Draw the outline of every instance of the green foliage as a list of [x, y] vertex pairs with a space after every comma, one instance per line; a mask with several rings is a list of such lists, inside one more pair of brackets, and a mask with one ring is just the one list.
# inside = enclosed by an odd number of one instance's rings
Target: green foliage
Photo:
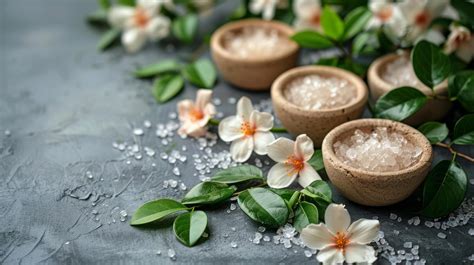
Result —
[[390, 91], [378, 99], [376, 103], [374, 108], [375, 116], [378, 118], [382, 118], [389, 119], [397, 121], [401, 121], [409, 117], [415, 113], [419, 110], [425, 105], [428, 97], [417, 89], [410, 87], [402, 87]]
[[453, 142], [454, 144], [463, 145], [473, 145], [474, 143], [474, 114], [469, 114], [460, 118], [455, 125], [454, 129], [453, 138]]
[[370, 19], [372, 16], [371, 12], [365, 7], [359, 7], [355, 9], [348, 13], [344, 19], [344, 40], [347, 40], [353, 37], [364, 29], [367, 23]]
[[322, 155], [322, 151], [323, 150], [319, 149], [317, 150], [316, 150], [311, 158], [308, 162], [314, 169], [318, 171], [324, 169], [323, 159]]
[[295, 213], [294, 225], [295, 229], [299, 232], [308, 225], [313, 223], [314, 224], [320, 223], [319, 222], [319, 216], [317, 207], [313, 204], [308, 202], [303, 201], [298, 204], [298, 205], [297, 209]]
[[164, 103], [168, 101], [174, 97], [182, 90], [184, 86], [184, 82], [183, 78], [179, 75], [174, 74], [174, 75], [169, 74], [156, 79], [153, 85], [152, 92], [153, 96], [155, 97], [156, 101], [160, 103]]
[[188, 210], [188, 208], [182, 204], [174, 200], [170, 199], [160, 199], [148, 202], [139, 207], [135, 212], [132, 217], [130, 225], [140, 225], [149, 223], [160, 220], [165, 217], [174, 213]]
[[292, 36], [291, 35], [291, 39], [298, 43], [301, 47], [315, 49], [323, 49], [328, 48], [334, 46], [333, 42], [329, 39], [323, 35], [317, 32], [309, 30], [305, 30], [307, 31], [302, 31], [298, 32]]
[[177, 72], [180, 70], [181, 66], [175, 59], [164, 59], [162, 61], [142, 67], [138, 69], [133, 73], [135, 77], [140, 78], [149, 78], [154, 77], [160, 74], [173, 72]]
[[472, 70], [465, 71], [459, 72], [449, 77], [448, 82], [448, 88], [449, 96], [451, 100], [458, 100], [465, 109], [470, 112], [474, 112], [474, 71]]
[[172, 29], [173, 35], [181, 41], [188, 43], [192, 42], [196, 33], [198, 24], [198, 18], [196, 14], [189, 14], [187, 15], [181, 16], [174, 20], [172, 24]]
[[474, 15], [473, 17], [474, 11], [474, 4], [472, 1], [466, 0], [451, 0], [451, 4], [459, 13], [462, 22], [463, 22], [470, 25], [470, 26], [474, 28]]
[[250, 180], [263, 180], [263, 173], [259, 168], [252, 165], [240, 165], [242, 166], [233, 167], [220, 171], [214, 175], [211, 179], [214, 182], [218, 182], [222, 183], [231, 184], [243, 182]]
[[203, 182], [193, 187], [185, 196], [182, 201], [183, 204], [188, 205], [194, 205], [198, 204], [203, 205], [209, 205], [218, 204], [223, 202], [230, 198], [237, 189], [233, 186], [228, 186], [227, 184], [215, 182], [207, 181], [208, 182]]
[[206, 88], [212, 88], [217, 78], [217, 74], [214, 66], [212, 62], [208, 59], [200, 59], [189, 65], [184, 69], [183, 74], [186, 79], [193, 84], [199, 87]]
[[450, 61], [449, 57], [443, 53], [441, 49], [435, 45], [427, 41], [424, 40], [417, 43], [414, 48], [412, 52], [412, 62], [414, 71], [419, 80], [427, 86], [432, 89], [447, 78], [451, 72]]
[[448, 127], [444, 123], [436, 122], [426, 122], [419, 127], [418, 130], [425, 135], [425, 137], [429, 140], [431, 144], [435, 144], [444, 141], [448, 135], [449, 131]]
[[322, 11], [321, 18], [321, 25], [326, 36], [338, 41], [342, 39], [344, 36], [344, 23], [341, 19], [337, 13], [328, 6], [325, 6]]
[[121, 32], [119, 29], [113, 28], [105, 32], [100, 39], [97, 45], [97, 49], [98, 49], [101, 51], [103, 51], [111, 47], [119, 38], [121, 34]]
[[467, 187], [467, 177], [460, 165], [453, 161], [444, 160], [438, 163], [430, 172], [425, 180], [423, 192], [423, 208], [421, 213], [427, 216], [434, 218], [442, 217], [457, 209], [464, 199]]
[[201, 211], [192, 211], [181, 215], [176, 218], [173, 224], [173, 230], [176, 237], [180, 242], [186, 246], [191, 247], [197, 243], [202, 236], [206, 229], [207, 225], [207, 216], [205, 212]]

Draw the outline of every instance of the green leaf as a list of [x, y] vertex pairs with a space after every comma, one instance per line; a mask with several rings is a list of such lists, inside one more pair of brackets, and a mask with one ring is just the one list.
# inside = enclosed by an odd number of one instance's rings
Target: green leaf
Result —
[[196, 33], [197, 29], [198, 22], [198, 18], [196, 14], [187, 14], [189, 15], [182, 16], [173, 21], [172, 28], [173, 35], [180, 40], [186, 43], [190, 43], [193, 39]]
[[324, 169], [324, 166], [322, 154], [322, 150], [321, 149], [317, 149], [319, 150], [316, 150], [311, 158], [308, 162], [314, 169], [318, 171]]
[[243, 165], [235, 167], [230, 168], [217, 172], [211, 179], [212, 181], [217, 182], [229, 184], [238, 183], [246, 181], [255, 179], [259, 180], [263, 180], [263, 174], [261, 170], [255, 166], [249, 165]]
[[378, 99], [374, 107], [375, 116], [378, 118], [382, 118], [389, 119], [397, 121], [401, 121], [409, 117], [415, 113], [419, 110], [425, 105], [428, 97], [417, 89], [410, 87], [400, 87], [402, 88], [397, 88], [390, 91]]
[[427, 41], [423, 40], [416, 44], [412, 52], [412, 62], [414, 71], [419, 80], [432, 89], [438, 84], [444, 81], [449, 75], [451, 71], [450, 60], [448, 56], [444, 54], [440, 48], [433, 44]]
[[163, 103], [168, 101], [178, 94], [183, 88], [184, 82], [183, 78], [179, 75], [167, 75], [156, 79], [153, 85], [152, 93], [155, 98], [159, 103]]
[[419, 127], [418, 130], [425, 135], [425, 137], [429, 140], [431, 144], [435, 144], [441, 142], [447, 138], [449, 131], [446, 125], [446, 124], [438, 122], [426, 122]]
[[328, 36], [333, 39], [336, 40], [341, 40], [344, 34], [344, 23], [335, 11], [332, 10], [329, 6], [325, 6], [323, 9], [321, 17], [321, 25], [326, 36]]
[[283, 188], [283, 189], [270, 188], [270, 190], [278, 195], [285, 200], [285, 201], [290, 202], [290, 201], [293, 196], [297, 191], [292, 189], [287, 189]]
[[345, 40], [349, 39], [353, 37], [364, 29], [367, 23], [370, 19], [372, 17], [372, 13], [365, 7], [358, 7], [347, 14], [344, 20], [344, 29], [345, 27], [344, 38]]
[[181, 211], [185, 211], [189, 209], [182, 204], [174, 200], [170, 199], [158, 199], [160, 200], [151, 201], [144, 204], [137, 209], [133, 215], [131, 221], [130, 225], [140, 225], [150, 223], [161, 219], [169, 215]]
[[448, 79], [448, 87], [449, 97], [453, 100], [457, 99], [464, 108], [470, 112], [474, 112], [474, 73], [473, 69], [468, 71], [463, 71], [450, 76]]
[[313, 204], [308, 202], [304, 201], [300, 202], [297, 209], [295, 213], [295, 218], [293, 224], [296, 230], [299, 232], [308, 225], [311, 224], [317, 224], [319, 221], [319, 216], [317, 207]]
[[107, 11], [103, 9], [100, 9], [88, 15], [86, 19], [89, 24], [96, 26], [101, 26], [103, 27], [108, 26]]
[[191, 212], [185, 213], [176, 218], [173, 225], [173, 228], [175, 235], [180, 242], [186, 246], [191, 247], [196, 244], [203, 234], [207, 226], [207, 215], [202, 211], [195, 211]]
[[99, 41], [97, 45], [97, 49], [98, 49], [101, 51], [103, 51], [110, 47], [119, 39], [121, 32], [120, 30], [116, 28], [112, 28], [103, 34]]
[[474, 15], [473, 17], [474, 11], [474, 4], [472, 1], [466, 0], [451, 0], [451, 4], [459, 13], [461, 20], [471, 25], [471, 27], [474, 27]]
[[118, 0], [118, 4], [121, 5], [131, 6], [135, 6], [135, 0]]
[[185, 196], [182, 201], [183, 204], [188, 205], [202, 204], [205, 205], [218, 204], [223, 202], [230, 198], [237, 189], [233, 186], [229, 187], [227, 184], [209, 181], [200, 183], [192, 188]]
[[157, 63], [145, 66], [138, 69], [134, 72], [135, 77], [140, 78], [150, 78], [160, 74], [172, 72], [176, 72], [180, 70], [180, 65], [176, 60], [172, 59], [166, 59]]
[[106, 10], [110, 8], [111, 6], [110, 0], [98, 0], [98, 3], [100, 7], [104, 10]]
[[469, 114], [460, 118], [456, 123], [454, 129], [453, 138], [453, 142], [454, 144], [463, 145], [470, 145], [474, 144], [474, 114]]
[[423, 197], [423, 204], [424, 208], [422, 209], [421, 213], [432, 218], [436, 218], [444, 216], [457, 209], [464, 199], [467, 187], [467, 177], [461, 166], [454, 161], [445, 160], [438, 163], [429, 173], [424, 184]]
[[241, 193], [238, 198], [238, 202], [241, 209], [253, 220], [265, 225], [272, 227], [279, 227], [283, 225], [287, 222], [290, 210], [284, 200], [278, 195], [268, 189], [260, 188], [252, 188]]
[[301, 47], [313, 49], [322, 49], [329, 48], [333, 46], [334, 46], [333, 42], [326, 37], [317, 32], [309, 30], [305, 30], [307, 31], [302, 31], [298, 32], [292, 36], [291, 35], [291, 39], [298, 43]]
[[184, 69], [183, 73], [186, 79], [195, 85], [200, 87], [207, 88], [212, 88], [216, 80], [217, 76], [215, 68], [213, 64], [210, 60], [206, 59], [201, 59], [189, 65]]
[[302, 190], [301, 193], [302, 193], [307, 196], [314, 198], [320, 198], [330, 203], [332, 202], [332, 192], [329, 186], [325, 181], [321, 180], [316, 180]]

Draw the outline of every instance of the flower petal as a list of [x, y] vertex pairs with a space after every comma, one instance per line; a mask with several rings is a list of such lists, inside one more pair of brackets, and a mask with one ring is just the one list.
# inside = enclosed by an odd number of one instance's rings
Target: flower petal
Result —
[[301, 238], [304, 244], [309, 247], [313, 249], [322, 249], [334, 243], [333, 241], [334, 235], [329, 231], [325, 225], [321, 224], [310, 224], [304, 228], [301, 232]]
[[244, 136], [242, 132], [240, 127], [242, 122], [240, 118], [236, 116], [229, 116], [220, 121], [218, 128], [218, 133], [221, 139], [226, 142], [230, 142], [240, 138]]
[[297, 18], [303, 19], [306, 20], [310, 20], [313, 15], [318, 12], [320, 12], [321, 4], [320, 5], [320, 0], [295, 0], [293, 3], [293, 9]]
[[342, 251], [337, 248], [330, 246], [320, 250], [317, 256], [317, 260], [323, 263], [324, 264], [332, 265], [337, 264], [342, 264], [344, 261], [344, 256]]
[[178, 131], [178, 133], [182, 135], [183, 134], [194, 137], [199, 137], [203, 136], [207, 133], [207, 129], [205, 126], [201, 126], [201, 124], [190, 122], [186, 122], [182, 124]]
[[283, 188], [287, 187], [293, 183], [297, 176], [297, 172], [295, 172], [292, 166], [287, 165], [283, 163], [277, 163], [272, 167], [268, 173], [267, 178], [267, 183], [270, 187], [275, 188]]
[[344, 255], [347, 263], [355, 263], [366, 262], [370, 264], [374, 262], [377, 258], [376, 259], [374, 248], [370, 246], [367, 246], [363, 244], [356, 244], [351, 243], [345, 247]]
[[303, 168], [299, 173], [298, 182], [303, 188], [309, 185], [316, 180], [320, 180], [321, 178], [317, 172], [310, 164], [306, 163], [304, 163], [304, 167]]
[[327, 208], [325, 214], [325, 221], [326, 225], [330, 231], [334, 234], [339, 233], [337, 232], [344, 233], [345, 233], [348, 228], [350, 224], [350, 216], [347, 210], [342, 204], [337, 204], [331, 203]]
[[148, 36], [151, 40], [158, 40], [164, 38], [168, 36], [170, 31], [170, 26], [171, 22], [170, 21], [167, 17], [163, 16], [157, 16], [155, 17], [149, 21], [146, 27], [146, 31]]
[[305, 134], [300, 134], [296, 139], [294, 149], [294, 153], [297, 157], [302, 159], [306, 161], [310, 160], [314, 153], [314, 148], [313, 141]]
[[212, 95], [212, 90], [206, 89], [200, 89], [197, 91], [195, 103], [197, 108], [201, 109], [199, 110], [204, 110], [204, 109], [208, 103], [210, 103]]
[[252, 122], [256, 129], [256, 131], [262, 131], [260, 132], [269, 131], [273, 126], [274, 117], [269, 113], [263, 112], [261, 112], [254, 110], [253, 112], [252, 110], [250, 117], [250, 121]]
[[268, 145], [267, 149], [269, 157], [276, 162], [283, 163], [287, 161], [288, 157], [289, 157], [294, 154], [293, 153], [294, 145], [294, 141], [291, 140], [283, 137], [280, 137]]
[[380, 228], [380, 224], [378, 220], [360, 219], [350, 225], [347, 232], [351, 242], [363, 244], [367, 244], [374, 240], [378, 234]]
[[269, 144], [275, 140], [275, 139], [274, 135], [270, 132], [256, 132], [253, 137], [254, 139], [254, 149], [256, 153], [260, 155], [264, 155], [267, 154], [267, 148]]
[[249, 121], [250, 120], [250, 116], [252, 112], [254, 109], [252, 103], [250, 99], [246, 97], [243, 97], [238, 101], [237, 106], [237, 115], [245, 121]]
[[253, 138], [251, 137], [243, 137], [234, 141], [233, 141], [230, 147], [230, 152], [234, 161], [239, 162], [244, 162], [248, 160], [252, 153], [254, 147]]
[[128, 52], [132, 53], [136, 52], [141, 49], [144, 45], [146, 41], [146, 35], [144, 31], [140, 29], [136, 28], [131, 28], [127, 30], [122, 34], [122, 43], [125, 47]]
[[273, 19], [275, 12], [276, 6], [275, 2], [267, 2], [264, 7], [262, 15], [263, 19], [268, 20], [269, 20]]
[[182, 121], [188, 120], [188, 114], [190, 110], [194, 107], [194, 103], [190, 100], [183, 100], [178, 102], [177, 107], [178, 112], [179, 120]]
[[108, 21], [112, 26], [120, 28], [124, 28], [126, 26], [127, 22], [134, 14], [134, 8], [130, 7], [122, 6], [114, 6], [109, 9], [108, 16]]

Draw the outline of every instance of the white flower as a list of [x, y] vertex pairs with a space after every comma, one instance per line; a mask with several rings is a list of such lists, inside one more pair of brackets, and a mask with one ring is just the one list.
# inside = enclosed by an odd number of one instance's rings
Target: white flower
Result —
[[181, 127], [179, 129], [177, 133], [191, 136], [196, 137], [204, 136], [207, 131], [206, 126], [208, 122], [215, 114], [215, 108], [211, 102], [212, 91], [207, 89], [199, 89], [196, 98], [195, 102], [188, 100], [183, 100], [177, 103], [179, 119], [181, 123]]
[[378, 234], [380, 225], [378, 220], [360, 219], [350, 225], [351, 220], [348, 212], [343, 205], [331, 204], [327, 208], [325, 214], [325, 224], [311, 224], [304, 228], [301, 233], [301, 238], [307, 247], [320, 250], [316, 259], [324, 264], [341, 264], [345, 261], [348, 263], [363, 263], [361, 262], [373, 263], [376, 259], [374, 250], [371, 246], [367, 246], [370, 242], [374, 240]]
[[298, 182], [302, 187], [306, 187], [314, 181], [322, 178], [319, 175], [316, 171], [307, 161], [310, 160], [314, 153], [313, 141], [305, 134], [297, 136], [296, 141], [285, 138], [279, 138], [273, 142], [268, 147], [268, 156], [276, 162], [278, 163], [270, 169], [267, 178], [267, 182], [270, 187], [275, 188], [282, 188], [290, 186], [299, 175]]
[[320, 0], [295, 0], [293, 3], [293, 9], [296, 16], [294, 23], [294, 27], [299, 30], [308, 29], [312, 29], [317, 31], [321, 31], [321, 26], [320, 22], [321, 14], [321, 5]]
[[274, 18], [276, 8], [286, 8], [288, 4], [288, 0], [251, 0], [249, 7], [250, 12], [254, 14], [258, 14], [262, 13], [262, 17], [266, 20], [270, 20]]
[[469, 30], [469, 29], [463, 26], [451, 24], [450, 29], [451, 31], [445, 44], [444, 51], [448, 54], [455, 52], [456, 56], [466, 62], [470, 62], [474, 56], [474, 38], [473, 34]]
[[237, 114], [234, 116], [227, 117], [220, 122], [218, 130], [220, 138], [224, 141], [231, 142], [230, 152], [234, 161], [239, 162], [244, 162], [248, 160], [253, 150], [259, 155], [263, 155], [267, 154], [267, 148], [268, 144], [275, 140], [274, 135], [269, 131], [273, 126], [273, 117], [271, 114], [254, 110], [251, 101], [246, 97], [242, 97], [237, 104]]
[[386, 0], [369, 0], [369, 8], [372, 13], [372, 18], [368, 22], [366, 26], [367, 29], [375, 29], [379, 28], [383, 26], [386, 33], [391, 36], [400, 37], [404, 35], [406, 30], [406, 24], [402, 14], [399, 7], [395, 4], [390, 1]]
[[169, 18], [158, 14], [158, 12], [162, 2], [155, 0], [137, 0], [137, 4], [136, 7], [122, 6], [115, 6], [110, 8], [108, 15], [108, 21], [113, 26], [123, 30], [122, 37], [122, 43], [128, 52], [135, 52], [139, 50], [143, 47], [147, 40], [155, 41], [168, 36], [170, 28], [170, 22]]
[[449, 1], [445, 0], [427, 1], [429, 0], [408, 0], [410, 1], [405, 1], [399, 4], [400, 9], [404, 17], [407, 24], [407, 29], [406, 36], [403, 38], [407, 41], [411, 43], [415, 42], [420, 39], [421, 35], [425, 32], [433, 20], [434, 18], [438, 17], [448, 4]]

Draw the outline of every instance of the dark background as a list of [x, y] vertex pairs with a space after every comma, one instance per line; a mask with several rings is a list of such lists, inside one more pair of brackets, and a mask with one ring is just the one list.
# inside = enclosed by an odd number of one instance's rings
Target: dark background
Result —
[[[146, 118], [154, 123], [167, 121], [169, 112], [175, 111], [176, 100], [195, 97], [195, 88], [189, 85], [173, 102], [162, 105], [156, 104], [149, 91], [151, 82], [134, 79], [130, 73], [138, 66], [181, 55], [185, 56], [193, 49], [184, 47], [172, 51], [164, 46], [150, 45], [143, 51], [135, 55], [128, 55], [120, 45], [104, 53], [98, 53], [95, 47], [101, 33], [84, 23], [85, 16], [96, 9], [96, 1], [62, 0], [0, 0], [0, 7], [0, 205], [0, 264], [167, 264], [173, 262], [165, 254], [171, 247], [178, 253], [175, 263], [256, 264], [315, 264], [315, 257], [307, 259], [299, 246], [288, 250], [269, 241], [256, 246], [249, 241], [259, 227], [238, 209], [227, 214], [228, 204], [208, 213], [211, 235], [208, 241], [191, 249], [184, 247], [175, 239], [171, 228], [137, 229], [119, 220], [117, 211], [125, 210], [129, 215], [145, 201], [164, 196], [179, 197], [185, 193], [162, 188], [163, 179], [181, 179], [189, 188], [199, 182], [192, 164], [191, 153], [198, 152], [196, 142], [174, 138], [178, 147], [184, 144], [188, 147], [188, 161], [180, 167], [182, 177], [171, 174], [172, 166], [155, 156], [126, 164], [120, 153], [112, 147], [112, 142], [118, 140], [132, 141], [132, 126], [141, 126]], [[397, 249], [403, 249], [403, 243], [409, 241], [420, 246], [420, 257], [426, 259], [429, 264], [469, 264], [468, 257], [474, 253], [472, 236], [467, 234], [473, 223], [445, 231], [447, 239], [437, 238], [439, 230], [422, 226], [408, 226], [406, 221], [414, 215], [404, 212], [405, 206], [378, 208], [363, 207], [347, 201], [335, 192], [334, 200], [346, 204], [354, 220], [378, 216], [389, 244]], [[227, 103], [227, 98], [248, 95], [255, 102], [269, 98], [269, 93], [249, 93], [231, 87], [220, 79], [214, 90], [223, 103], [218, 109], [228, 115], [235, 111], [235, 106]], [[223, 7], [201, 22], [201, 33], [205, 33], [225, 18], [228, 8]], [[142, 141], [162, 152], [161, 145], [151, 129]], [[451, 158], [447, 151], [435, 149], [436, 161]], [[459, 160], [471, 180], [474, 166]], [[392, 211], [403, 218], [401, 223], [388, 219]], [[214, 149], [225, 150], [229, 147], [220, 142]], [[467, 199], [472, 197], [472, 184], [468, 184]], [[89, 180], [86, 176], [85, 171], [91, 171], [94, 177]], [[238, 248], [230, 248], [232, 240], [238, 244]], [[11, 130], [11, 136], [3, 135], [5, 130]], [[379, 259], [378, 263], [387, 263], [386, 259]]]

